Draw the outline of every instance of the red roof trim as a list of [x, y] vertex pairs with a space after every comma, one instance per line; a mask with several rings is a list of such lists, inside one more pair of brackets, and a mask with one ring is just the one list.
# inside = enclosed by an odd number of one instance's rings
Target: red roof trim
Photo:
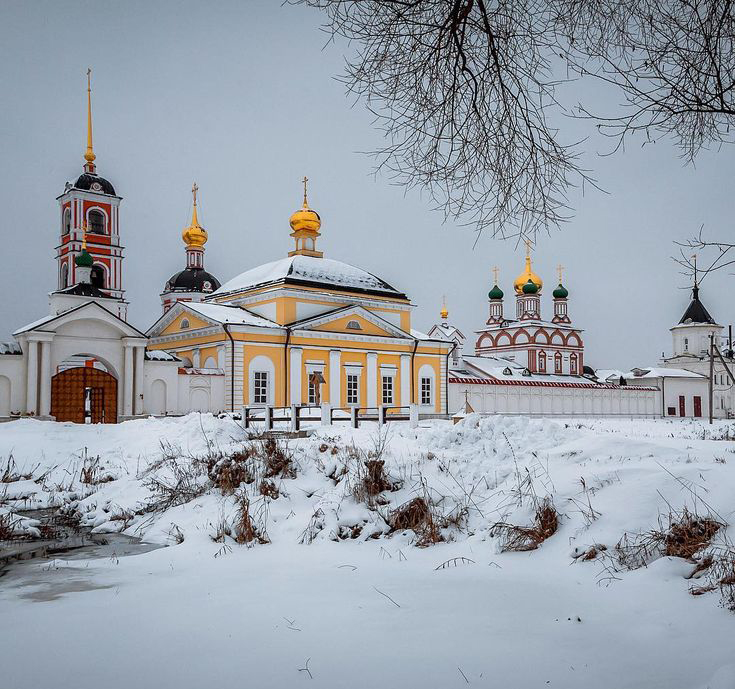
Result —
[[510, 385], [534, 387], [549, 387], [572, 388], [595, 389], [608, 389], [617, 390], [621, 389], [630, 390], [657, 390], [658, 388], [646, 386], [624, 386], [605, 384], [583, 383], [570, 383], [538, 381], [503, 380], [499, 379], [469, 378], [464, 378], [448, 377], [448, 383], [490, 385]]

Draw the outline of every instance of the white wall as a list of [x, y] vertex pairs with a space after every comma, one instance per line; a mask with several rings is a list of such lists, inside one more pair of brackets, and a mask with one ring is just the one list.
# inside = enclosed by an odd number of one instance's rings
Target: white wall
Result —
[[575, 388], [449, 383], [449, 413], [453, 414], [464, 408], [466, 390], [469, 394], [469, 401], [475, 412], [491, 414], [515, 414], [545, 416], [629, 416], [651, 417], [660, 415], [659, 391], [629, 388], [612, 389], [604, 388]]
[[25, 411], [25, 378], [24, 357], [20, 355], [0, 355], [0, 375], [4, 380], [0, 385], [0, 417], [5, 416], [11, 412]]

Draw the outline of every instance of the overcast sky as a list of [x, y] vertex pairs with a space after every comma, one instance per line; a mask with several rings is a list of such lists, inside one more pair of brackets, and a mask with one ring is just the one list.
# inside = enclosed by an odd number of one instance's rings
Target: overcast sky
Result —
[[[485, 323], [493, 265], [499, 265], [501, 286], [509, 297], [512, 282], [523, 266], [523, 248], [484, 235], [476, 244], [474, 230], [444, 221], [427, 199], [373, 176], [371, 159], [361, 153], [379, 145], [379, 136], [362, 104], [353, 105], [335, 79], [343, 64], [343, 46], [326, 46], [317, 11], [281, 5], [280, 0], [242, 0], [238, 2], [0, 2], [0, 81], [4, 98], [0, 114], [0, 201], [3, 209], [4, 285], [0, 307], [0, 335], [7, 340], [14, 329], [47, 314], [47, 293], [56, 287], [55, 249], [60, 231], [56, 197], [81, 171], [85, 140], [85, 71], [92, 66], [95, 151], [99, 173], [109, 179], [122, 197], [121, 232], [126, 251], [124, 282], [130, 304], [129, 320], [144, 331], [161, 313], [159, 294], [168, 277], [186, 264], [181, 229], [189, 223], [192, 181], [200, 185], [201, 219], [210, 234], [204, 265], [223, 282], [253, 266], [285, 256], [292, 246], [287, 219], [301, 201], [301, 177], [310, 176], [310, 202], [323, 219], [320, 247], [327, 256], [361, 266], [406, 292], [416, 305], [413, 326], [426, 331], [436, 320], [445, 293], [452, 321], [473, 341], [473, 332]], [[572, 320], [585, 331], [586, 362], [599, 368], [650, 365], [671, 348], [668, 328], [678, 321], [688, 302], [687, 281], [669, 258], [677, 251], [672, 241], [692, 235], [703, 224], [707, 233], [732, 240], [734, 165], [732, 148], [701, 155], [696, 168], [683, 166], [673, 145], [663, 142], [601, 158], [611, 146], [580, 123], [565, 123], [569, 140], [590, 134], [585, 161], [607, 193], [591, 190], [572, 196], [577, 215], [561, 231], [539, 238], [533, 266], [546, 282], [543, 310], [549, 316], [557, 263], [564, 264]], [[721, 324], [733, 320], [731, 275], [711, 276], [703, 285], [702, 300]], [[506, 299], [506, 313], [514, 314], [513, 298]], [[574, 85], [588, 101], [593, 94]]]

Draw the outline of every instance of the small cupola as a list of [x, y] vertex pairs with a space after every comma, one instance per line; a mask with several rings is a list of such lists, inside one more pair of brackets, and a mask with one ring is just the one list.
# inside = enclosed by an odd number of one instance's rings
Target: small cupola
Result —
[[291, 215], [289, 222], [292, 231], [291, 234], [295, 241], [295, 249], [289, 253], [289, 256], [302, 255], [322, 258], [323, 252], [316, 250], [316, 241], [320, 234], [321, 220], [319, 214], [308, 206], [307, 189], [308, 178], [304, 177], [302, 181], [304, 186], [304, 195], [302, 207]]

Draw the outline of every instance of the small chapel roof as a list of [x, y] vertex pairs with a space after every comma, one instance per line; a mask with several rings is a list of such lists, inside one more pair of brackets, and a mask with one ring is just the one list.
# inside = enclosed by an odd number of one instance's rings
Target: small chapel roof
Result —
[[406, 299], [405, 295], [378, 277], [358, 267], [332, 259], [302, 255], [295, 255], [255, 267], [239, 275], [222, 285], [214, 294], [220, 295], [279, 284], [328, 287], [334, 289], [363, 292]]
[[699, 299], [699, 288], [696, 284], [692, 290], [692, 300], [686, 310], [679, 323], [680, 324], [711, 324], [716, 325], [716, 323], [705, 307]]

